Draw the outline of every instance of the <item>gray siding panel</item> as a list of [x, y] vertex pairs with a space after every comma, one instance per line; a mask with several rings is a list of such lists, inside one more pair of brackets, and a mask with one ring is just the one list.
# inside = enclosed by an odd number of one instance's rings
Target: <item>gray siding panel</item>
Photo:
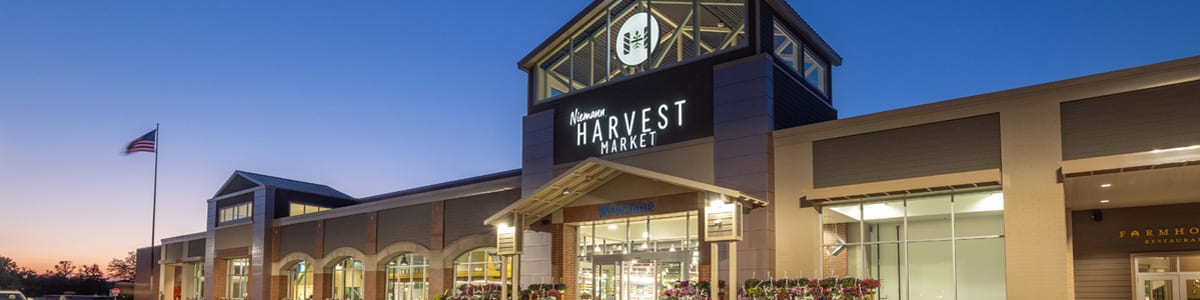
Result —
[[325, 222], [325, 227], [324, 252], [329, 253], [338, 248], [345, 247], [350, 247], [358, 250], [364, 253], [369, 253], [366, 249], [368, 225], [368, 217], [364, 214], [350, 216], [330, 219]]
[[175, 260], [185, 257], [183, 252], [184, 248], [184, 242], [177, 242], [175, 243], [170, 243], [166, 245], [165, 254], [164, 259], [171, 260]]
[[522, 190], [516, 189], [449, 200], [445, 201], [445, 226], [444, 237], [447, 245], [463, 237], [475, 234], [486, 234], [492, 232], [492, 227], [482, 224], [484, 220], [520, 198]]
[[1061, 113], [1063, 148], [1063, 160], [1069, 160], [1139, 152], [1200, 144], [1200, 94], [1200, 81], [1070, 102], [1061, 104]]
[[932, 123], [817, 141], [813, 143], [814, 184], [816, 188], [853, 184], [999, 168], [1001, 164], [1000, 143], [1000, 126], [998, 113]]
[[280, 251], [281, 255], [286, 255], [295, 252], [299, 252], [307, 254], [311, 256], [315, 256], [316, 222], [308, 222], [306, 223], [296, 224], [284, 226], [280, 228]]
[[192, 240], [187, 242], [187, 250], [188, 248], [187, 255], [189, 257], [205, 257], [205, 245], [206, 241], [203, 239], [198, 239], [196, 240]]
[[246, 224], [232, 227], [217, 229], [216, 232], [216, 237], [215, 250], [220, 250], [237, 248], [242, 247], [250, 247], [252, 236], [252, 224]]
[[432, 209], [430, 204], [422, 204], [420, 205], [409, 206], [381, 211], [378, 213], [377, 244], [378, 249], [382, 249], [396, 242], [404, 241], [417, 243], [430, 248], [430, 235], [431, 213]]

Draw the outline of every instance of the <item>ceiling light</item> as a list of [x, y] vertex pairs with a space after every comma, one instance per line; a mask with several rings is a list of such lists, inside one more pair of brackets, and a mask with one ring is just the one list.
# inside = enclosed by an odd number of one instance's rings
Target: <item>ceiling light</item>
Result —
[[570, 190], [568, 189], [563, 189], [562, 191], [562, 195], [568, 195], [570, 192]]
[[617, 229], [617, 225], [615, 224], [609, 224], [607, 228], [610, 230], [615, 230]]
[[1105, 183], [1100, 185], [1101, 188], [1108, 188], [1112, 186], [1112, 184], [1110, 183]]
[[1109, 200], [1100, 200], [1100, 203], [1108, 203], [1111, 201]]

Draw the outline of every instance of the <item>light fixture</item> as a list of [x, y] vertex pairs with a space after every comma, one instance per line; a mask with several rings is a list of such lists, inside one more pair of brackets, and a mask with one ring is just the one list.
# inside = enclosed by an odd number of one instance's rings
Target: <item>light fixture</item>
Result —
[[562, 191], [562, 195], [566, 195], [570, 194], [570, 190], [564, 188]]
[[648, 231], [644, 231], [642, 234], [642, 237], [645, 238], [649, 237], [649, 235]]
[[602, 250], [600, 246], [595, 246], [594, 248], [594, 252], [597, 253], [601, 253], [602, 251]]
[[669, 248], [669, 252], [675, 252], [676, 250], [674, 246], [672, 246]]
[[1105, 183], [1100, 185], [1101, 188], [1108, 188], [1112, 186], [1112, 184], [1110, 183]]
[[641, 246], [641, 249], [648, 249], [648, 245], [647, 243], [643, 243]]
[[1100, 203], [1108, 203], [1111, 201], [1106, 199], [1104, 200], [1100, 200]]
[[400, 263], [401, 266], [408, 266], [409, 263], [406, 256], [402, 256]]
[[617, 225], [615, 224], [610, 224], [606, 227], [610, 230], [615, 230], [617, 229]]

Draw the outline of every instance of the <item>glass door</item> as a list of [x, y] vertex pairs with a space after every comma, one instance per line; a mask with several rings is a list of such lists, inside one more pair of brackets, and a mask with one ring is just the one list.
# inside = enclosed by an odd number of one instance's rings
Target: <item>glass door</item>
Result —
[[626, 296], [623, 300], [655, 300], [657, 293], [657, 274], [657, 266], [654, 260], [640, 261], [636, 259], [622, 262], [622, 278], [625, 284]]
[[1138, 284], [1134, 287], [1137, 291], [1137, 299], [1154, 300], [1181, 300], [1178, 296], [1178, 275], [1148, 275], [1138, 275]]
[[1180, 280], [1183, 286], [1180, 290], [1184, 295], [1179, 299], [1192, 300], [1200, 300], [1200, 274], [1187, 274], [1180, 276]]
[[622, 290], [621, 285], [622, 281], [619, 272], [620, 268], [615, 264], [596, 264], [594, 268], [593, 276], [595, 276], [594, 281], [594, 288], [593, 295], [595, 300], [624, 300], [620, 295]]

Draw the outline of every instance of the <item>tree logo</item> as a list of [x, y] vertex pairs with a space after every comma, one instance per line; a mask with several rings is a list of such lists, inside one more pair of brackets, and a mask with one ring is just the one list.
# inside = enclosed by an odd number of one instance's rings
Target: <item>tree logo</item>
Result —
[[640, 64], [646, 61], [656, 48], [659, 38], [659, 26], [655, 17], [645, 12], [640, 12], [629, 17], [621, 27], [614, 42], [614, 46], [618, 59], [626, 65], [633, 66]]

